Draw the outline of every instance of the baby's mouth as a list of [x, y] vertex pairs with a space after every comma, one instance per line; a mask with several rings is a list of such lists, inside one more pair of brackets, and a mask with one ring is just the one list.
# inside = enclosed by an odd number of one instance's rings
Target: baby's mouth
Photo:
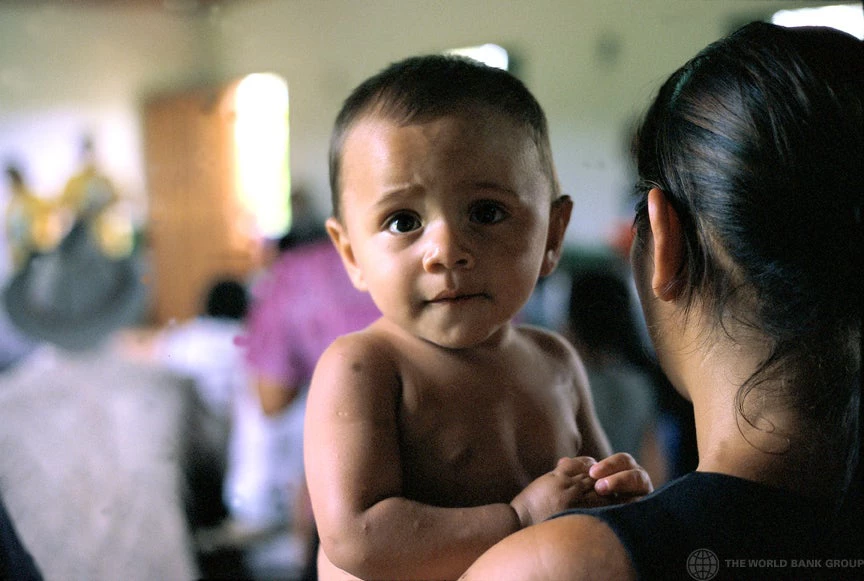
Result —
[[484, 293], [469, 293], [452, 290], [446, 290], [439, 293], [434, 297], [426, 302], [430, 304], [451, 304], [468, 301], [474, 299], [489, 299], [488, 295]]

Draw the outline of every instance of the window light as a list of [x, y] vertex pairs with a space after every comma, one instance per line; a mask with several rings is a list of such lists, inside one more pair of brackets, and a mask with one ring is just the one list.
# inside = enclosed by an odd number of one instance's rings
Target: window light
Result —
[[288, 111], [288, 89], [286, 81], [277, 75], [259, 73], [245, 76], [237, 86], [235, 97], [236, 116], [235, 123], [235, 156], [237, 167], [237, 187], [239, 198], [255, 217], [259, 233], [266, 237], [278, 236], [285, 232], [290, 222], [288, 147], [289, 122]]
[[860, 39], [864, 39], [864, 8], [859, 4], [840, 4], [790, 10], [782, 10], [775, 13], [770, 20], [775, 24], [788, 27], [805, 26], [827, 26], [841, 30], [851, 34]]
[[509, 65], [509, 60], [507, 50], [500, 46], [495, 44], [486, 44], [482, 45], [453, 49], [444, 52], [447, 54], [452, 54], [464, 56], [476, 60], [493, 67], [507, 70]]

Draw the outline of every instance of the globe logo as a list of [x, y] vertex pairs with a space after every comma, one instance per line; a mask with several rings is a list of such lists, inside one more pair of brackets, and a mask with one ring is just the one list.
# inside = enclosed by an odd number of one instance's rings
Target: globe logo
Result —
[[719, 572], [719, 560], [716, 554], [712, 551], [708, 549], [696, 549], [688, 556], [686, 565], [688, 573], [694, 580], [701, 581], [708, 581], [714, 578]]

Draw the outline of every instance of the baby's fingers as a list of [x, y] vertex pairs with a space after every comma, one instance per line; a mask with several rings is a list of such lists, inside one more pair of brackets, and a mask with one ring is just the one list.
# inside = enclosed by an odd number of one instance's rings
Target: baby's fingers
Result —
[[559, 459], [553, 472], [569, 476], [588, 473], [591, 467], [596, 464], [596, 460], [587, 456], [579, 457], [563, 457]]
[[643, 496], [653, 491], [653, 486], [647, 472], [639, 466], [630, 454], [624, 453], [617, 453], [604, 459], [590, 467], [589, 472], [590, 476], [596, 479], [595, 490], [601, 495], [619, 495], [625, 497], [632, 497]]
[[636, 468], [615, 473], [609, 476], [598, 479], [595, 484], [595, 491], [602, 496], [615, 495], [623, 497], [637, 497], [646, 495], [653, 491], [653, 486], [647, 472], [638, 466]]
[[593, 478], [598, 479], [606, 477], [619, 472], [640, 468], [638, 464], [630, 454], [622, 452], [612, 455], [597, 462], [590, 467], [589, 473]]

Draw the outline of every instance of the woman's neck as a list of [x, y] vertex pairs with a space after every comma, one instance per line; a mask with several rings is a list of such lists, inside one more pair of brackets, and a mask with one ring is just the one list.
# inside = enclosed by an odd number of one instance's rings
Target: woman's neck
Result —
[[721, 331], [708, 339], [701, 337], [690, 344], [690, 348], [679, 351], [678, 372], [694, 407], [700, 471], [723, 473], [794, 491], [809, 497], [822, 497], [838, 490], [844, 480], [845, 470], [845, 444], [827, 434], [831, 427], [821, 426], [793, 406], [788, 395], [796, 391], [796, 379], [792, 377], [764, 377], [753, 385], [751, 379], [769, 353], [766, 340], [751, 332], [736, 333], [734, 341]]
[[722, 473], [793, 491], [811, 498], [831, 497], [841, 491], [845, 483], [846, 459], [850, 443], [826, 433], [831, 427], [821, 426], [782, 405], [782, 398], [763, 395], [778, 387], [769, 383], [761, 384], [739, 399], [738, 386], [726, 379], [719, 380], [715, 377], [713, 382], [707, 377], [693, 397], [699, 459], [697, 470]]

